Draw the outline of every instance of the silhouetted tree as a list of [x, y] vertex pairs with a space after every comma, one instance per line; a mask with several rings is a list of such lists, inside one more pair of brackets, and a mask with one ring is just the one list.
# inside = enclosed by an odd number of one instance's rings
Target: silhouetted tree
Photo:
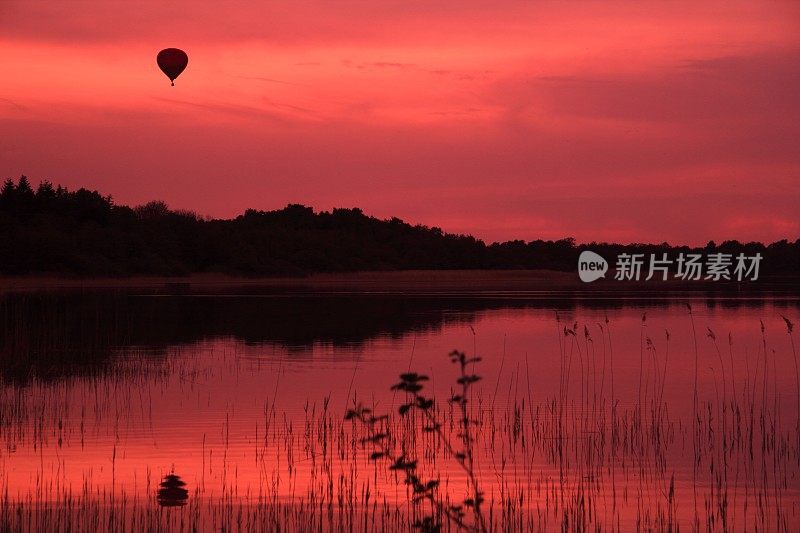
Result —
[[666, 243], [624, 245], [609, 243], [576, 244], [575, 239], [521, 241], [515, 240], [488, 245], [472, 236], [445, 233], [441, 228], [408, 224], [397, 218], [381, 220], [365, 215], [360, 208], [341, 208], [315, 213], [311, 207], [295, 204], [273, 211], [248, 210], [234, 219], [202, 219], [191, 211], [169, 209], [165, 202], [155, 201], [134, 208], [115, 204], [111, 197], [82, 188], [73, 192], [44, 180], [35, 191], [24, 175], [16, 182], [6, 179], [0, 191], [0, 272], [7, 274], [53, 273], [87, 276], [148, 274], [171, 275], [213, 271], [244, 275], [301, 275], [314, 272], [341, 272], [371, 270], [434, 269], [548, 269], [574, 272], [580, 252], [589, 248], [610, 259], [621, 253], [705, 252], [718, 249], [728, 253], [763, 254], [762, 273], [800, 272], [800, 241], [781, 241], [768, 245], [727, 241], [718, 248], [712, 241], [705, 248], [671, 247]]

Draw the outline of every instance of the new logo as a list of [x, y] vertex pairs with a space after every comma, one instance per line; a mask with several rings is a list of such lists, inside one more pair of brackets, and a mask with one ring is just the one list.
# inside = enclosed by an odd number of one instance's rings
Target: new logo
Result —
[[608, 263], [603, 257], [591, 251], [586, 250], [580, 254], [578, 262], [578, 271], [580, 279], [584, 282], [592, 282], [604, 276], [608, 269]]

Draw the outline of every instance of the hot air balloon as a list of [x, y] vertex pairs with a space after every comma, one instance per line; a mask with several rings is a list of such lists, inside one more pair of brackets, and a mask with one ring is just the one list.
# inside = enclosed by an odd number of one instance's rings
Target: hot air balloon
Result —
[[157, 56], [157, 62], [159, 67], [170, 80], [174, 87], [174, 81], [184, 70], [188, 63], [188, 55], [183, 51], [176, 48], [167, 48], [159, 52]]

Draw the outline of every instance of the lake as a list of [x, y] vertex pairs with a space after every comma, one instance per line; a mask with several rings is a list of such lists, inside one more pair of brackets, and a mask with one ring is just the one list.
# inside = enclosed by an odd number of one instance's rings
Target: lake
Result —
[[[0, 519], [4, 529], [39, 529], [69, 524], [76, 530], [356, 530], [408, 528], [413, 525], [497, 529], [731, 529], [797, 530], [800, 525], [800, 424], [796, 342], [784, 319], [798, 323], [799, 298], [686, 294], [659, 298], [624, 293], [605, 295], [513, 291], [428, 293], [276, 291], [164, 294], [145, 291], [95, 289], [13, 293], [0, 296], [2, 367], [0, 402], [0, 475], [3, 485]], [[460, 408], [460, 365], [448, 355], [455, 349], [482, 360], [466, 365], [466, 376], [481, 376], [466, 388], [467, 436]], [[422, 391], [390, 390], [403, 373], [425, 374]], [[408, 472], [433, 486], [417, 492]], [[463, 503], [475, 496], [474, 483], [485, 500], [477, 506]], [[435, 400], [432, 407], [421, 409], [415, 395]], [[397, 410], [408, 402], [416, 404], [402, 417]], [[396, 463], [416, 460], [414, 470]]]

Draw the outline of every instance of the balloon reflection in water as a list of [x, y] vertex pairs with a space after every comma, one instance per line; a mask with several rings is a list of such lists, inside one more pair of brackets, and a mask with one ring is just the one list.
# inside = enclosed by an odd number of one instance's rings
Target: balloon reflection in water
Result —
[[188, 490], [184, 488], [187, 484], [178, 476], [173, 473], [164, 477], [157, 494], [157, 500], [160, 506], [168, 507], [185, 506], [188, 500]]

